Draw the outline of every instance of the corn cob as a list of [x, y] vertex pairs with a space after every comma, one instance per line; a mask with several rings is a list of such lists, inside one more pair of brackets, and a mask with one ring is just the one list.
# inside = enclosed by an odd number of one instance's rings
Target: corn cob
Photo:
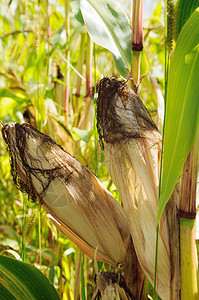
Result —
[[[95, 250], [97, 247], [97, 259], [108, 263], [115, 267], [119, 263], [123, 264], [124, 271], [127, 270], [127, 282], [139, 300], [144, 280], [144, 275], [141, 270], [135, 254], [130, 232], [125, 214], [122, 207], [100, 182], [94, 174], [81, 164], [73, 157], [66, 152], [48, 136], [43, 134], [28, 124], [19, 124], [17, 123], [12, 125], [8, 124], [4, 125], [2, 131], [4, 139], [8, 147], [11, 159], [11, 167], [13, 178], [17, 187], [23, 191], [27, 192], [33, 200], [42, 203], [44, 208], [57, 227], [83, 251], [91, 257], [94, 257]], [[128, 264], [129, 261], [134, 263], [138, 269], [134, 271]]]
[[[111, 176], [121, 196], [123, 206], [130, 225], [131, 232], [137, 256], [142, 267], [150, 282], [154, 285], [155, 263], [156, 235], [156, 220], [158, 200], [158, 194], [161, 144], [162, 138], [147, 110], [138, 96], [123, 82], [113, 79], [105, 78], [100, 81], [99, 88], [99, 96], [97, 104], [97, 110], [98, 130], [102, 148], [104, 148], [105, 159]], [[170, 245], [167, 219], [164, 211], [159, 229], [157, 276], [157, 291], [161, 298], [166, 300], [171, 299], [171, 290], [177, 288], [172, 286], [171, 281], [172, 273]]]

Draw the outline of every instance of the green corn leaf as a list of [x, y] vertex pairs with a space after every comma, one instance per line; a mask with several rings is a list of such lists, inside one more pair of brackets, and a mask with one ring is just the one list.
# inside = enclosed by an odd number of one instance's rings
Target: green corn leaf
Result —
[[115, 1], [111, 0], [103, 0], [99, 1], [91, 0], [80, 0], [80, 8], [85, 22], [87, 27], [88, 32], [92, 40], [97, 44], [107, 49], [112, 53], [116, 63], [116, 67], [122, 76], [126, 77], [128, 76], [131, 64], [131, 49], [130, 45], [131, 41], [131, 32], [128, 18], [121, 8], [117, 5]]
[[180, 177], [183, 165], [192, 146], [198, 128], [199, 118], [199, 85], [198, 81], [199, 61], [199, 9], [197, 9], [191, 16], [185, 24], [181, 31], [176, 44], [176, 48], [172, 59], [169, 73], [168, 84], [165, 122], [164, 139], [163, 165], [161, 189], [158, 207], [157, 222], [158, 223], [164, 208], [172, 193], [176, 183]]
[[53, 300], [60, 299], [54, 287], [48, 279], [36, 268], [30, 264], [25, 263], [12, 258], [0, 255], [0, 300], [11, 299], [29, 300], [33, 299], [37, 300], [40, 299]]
[[199, 0], [191, 0], [193, 1], [187, 0], [178, 0], [176, 4], [176, 8], [177, 22], [176, 30], [177, 32], [177, 36], [178, 36], [183, 26], [191, 15], [199, 5]]
[[80, 139], [87, 143], [88, 143], [90, 139], [93, 134], [94, 130], [94, 128], [93, 128], [90, 130], [84, 130], [73, 127], [73, 135], [74, 139]]
[[14, 300], [18, 298], [14, 297], [15, 296], [11, 293], [9, 291], [3, 284], [3, 283], [0, 282], [0, 293], [1, 291], [0, 298], [2, 300], [12, 300], [10, 299]]

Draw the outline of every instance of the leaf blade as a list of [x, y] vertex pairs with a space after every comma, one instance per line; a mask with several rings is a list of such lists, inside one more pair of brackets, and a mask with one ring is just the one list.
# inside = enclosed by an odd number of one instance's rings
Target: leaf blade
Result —
[[131, 38], [131, 32], [128, 19], [124, 12], [116, 5], [114, 1], [108, 1], [104, 0], [100, 1], [88, 0], [80, 0], [80, 8], [87, 27], [87, 29], [92, 40], [97, 44], [107, 49], [112, 53], [116, 63], [119, 72], [124, 76], [128, 75], [127, 69], [130, 69], [131, 61], [131, 50], [130, 46]]
[[183, 26], [188, 19], [195, 10], [199, 5], [199, 1], [197, 0], [191, 0], [193, 1], [185, 0], [178, 0], [176, 4], [176, 6], [177, 18], [178, 18], [176, 31], [177, 35], [178, 36]]
[[184, 26], [178, 38], [174, 55], [172, 60], [169, 74], [168, 85], [167, 108], [165, 120], [163, 166], [161, 188], [159, 200], [157, 218], [157, 225], [159, 222], [160, 218], [165, 206], [169, 199], [172, 193], [176, 183], [180, 176], [183, 165], [194, 141], [195, 136], [198, 129], [199, 117], [199, 89], [198, 82], [199, 56], [199, 46], [198, 42], [199, 28], [199, 9], [197, 9], [191, 16]]
[[11, 293], [13, 297], [12, 299], [42, 299], [60, 299], [55, 289], [48, 279], [36, 268], [31, 265], [17, 260], [12, 258], [0, 255], [0, 278], [1, 276], [0, 294], [2, 292], [6, 294], [6, 289], [8, 295]]

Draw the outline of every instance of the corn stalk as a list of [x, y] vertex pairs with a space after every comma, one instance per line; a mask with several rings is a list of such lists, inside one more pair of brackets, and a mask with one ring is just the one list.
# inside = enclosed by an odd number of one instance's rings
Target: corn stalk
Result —
[[196, 261], [195, 238], [195, 231], [196, 205], [196, 189], [197, 185], [198, 165], [199, 134], [198, 135], [187, 158], [183, 168], [182, 176], [181, 180], [180, 201], [179, 206], [180, 228], [181, 270], [181, 299], [198, 299], [197, 272]]
[[64, 77], [61, 72], [60, 68], [57, 64], [56, 71], [56, 77], [58, 80], [59, 81], [54, 81], [54, 100], [58, 105], [58, 111], [59, 115], [63, 115], [63, 111], [64, 95]]
[[78, 128], [85, 130], [90, 130], [93, 126], [94, 115], [93, 98], [93, 89], [92, 82], [93, 84], [92, 76], [93, 56], [93, 43], [90, 37], [87, 32], [87, 36], [86, 55], [86, 90], [85, 105], [83, 110], [79, 121]]
[[[81, 40], [80, 45], [79, 56], [78, 60], [77, 69], [80, 74], [82, 74], [83, 67], [85, 54], [85, 49], [86, 35], [83, 31], [81, 34]], [[77, 76], [76, 91], [75, 95], [77, 98], [80, 97], [81, 81], [82, 81], [81, 77], [77, 74]], [[77, 104], [76, 105], [78, 108]], [[77, 102], [77, 99], [76, 100]]]
[[66, 122], [66, 126], [68, 126], [68, 120], [69, 106], [70, 88], [70, 65], [69, 67], [70, 59], [70, 52], [69, 48], [70, 42], [70, 18], [69, 14], [70, 10], [70, 0], [65, 0], [65, 15], [66, 23], [65, 21], [66, 33], [66, 39], [68, 47], [66, 50], [66, 59], [68, 63], [66, 64], [65, 79], [65, 83], [66, 85], [65, 90], [65, 94], [64, 105], [63, 103], [65, 118]]
[[130, 81], [132, 89], [133, 89], [136, 93], [138, 88], [140, 80], [140, 66], [141, 54], [143, 47], [143, 0], [133, 0], [133, 4], [132, 23], [132, 28], [131, 49], [132, 53], [131, 58], [131, 77], [134, 79]]
[[93, 42], [90, 37], [88, 33], [87, 34], [87, 45], [86, 62], [86, 96], [90, 96], [92, 93], [92, 70], [93, 62], [92, 64], [93, 58]]

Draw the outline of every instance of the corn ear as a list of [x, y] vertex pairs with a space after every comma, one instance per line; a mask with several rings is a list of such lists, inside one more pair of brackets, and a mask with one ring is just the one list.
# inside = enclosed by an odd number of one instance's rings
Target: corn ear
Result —
[[[155, 263], [156, 235], [156, 220], [158, 200], [159, 172], [159, 164], [162, 138], [151, 118], [148, 112], [137, 95], [124, 83], [115, 79], [103, 78], [99, 85], [99, 94], [97, 111], [98, 129], [108, 168], [111, 176], [121, 196], [122, 202], [130, 227], [134, 245], [138, 259], [149, 281], [154, 285]], [[171, 285], [171, 271], [170, 254], [168, 224], [165, 212], [160, 223], [159, 232], [158, 251], [157, 274], [157, 291], [161, 298], [166, 300], [170, 299]]]
[[145, 276], [138, 261], [132, 241], [129, 227], [126, 216], [122, 207], [100, 182], [95, 175], [65, 151], [48, 136], [40, 132], [29, 124], [7, 124], [3, 125], [2, 131], [3, 137], [7, 145], [11, 160], [11, 172], [17, 188], [28, 193], [32, 200], [41, 203], [48, 214], [58, 228], [77, 245], [80, 249], [93, 258], [96, 251], [96, 259], [109, 263], [113, 266], [122, 266], [122, 273], [124, 276], [126, 284], [136, 298], [141, 300]]
[[2, 130], [4, 138], [9, 147], [12, 160], [12, 171], [15, 182], [21, 188], [29, 193], [33, 199], [38, 199], [43, 205], [45, 209], [51, 216], [57, 227], [73, 241], [77, 244], [79, 248], [92, 257], [97, 246], [98, 248], [97, 255], [100, 260], [105, 261], [113, 265], [125, 261], [131, 238], [126, 218], [123, 209], [120, 205], [98, 180], [95, 175], [82, 165], [73, 157], [66, 152], [49, 137], [41, 133], [30, 125], [17, 123], [13, 125], [6, 124]]

